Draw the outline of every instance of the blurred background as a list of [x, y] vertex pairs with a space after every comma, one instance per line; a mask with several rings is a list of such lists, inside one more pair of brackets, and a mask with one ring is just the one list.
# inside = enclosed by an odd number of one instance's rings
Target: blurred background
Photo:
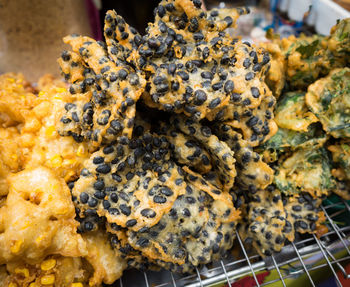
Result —
[[[26, 0], [0, 0], [0, 73], [9, 72], [22, 72], [31, 81], [36, 81], [42, 74], [49, 73], [59, 76], [58, 66], [56, 61], [62, 50], [67, 49], [61, 38], [66, 35], [74, 33], [90, 36], [101, 41], [103, 37], [103, 23], [105, 12], [110, 9], [114, 9], [142, 34], [149, 22], [153, 21], [153, 11], [159, 1], [155, 0], [37, 0], [30, 1]], [[231, 29], [230, 33], [241, 36], [248, 41], [266, 41], [265, 34], [268, 29], [272, 28], [283, 37], [293, 35], [318, 33], [323, 34], [328, 34], [330, 29], [338, 19], [350, 17], [350, 0], [228, 0], [224, 1], [210, 0], [203, 0], [206, 9], [245, 6], [251, 7], [251, 14], [240, 17], [237, 29]]]

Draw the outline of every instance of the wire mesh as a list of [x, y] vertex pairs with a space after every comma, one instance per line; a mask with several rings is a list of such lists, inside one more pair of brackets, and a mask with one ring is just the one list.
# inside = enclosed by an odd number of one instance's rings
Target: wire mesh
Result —
[[[350, 207], [345, 200], [341, 202], [321, 207], [326, 216], [329, 231], [319, 238], [315, 235], [303, 236], [294, 242], [284, 247], [280, 253], [264, 258], [256, 254], [251, 254], [246, 249], [238, 233], [236, 232], [238, 244], [241, 250], [242, 256], [229, 260], [222, 260], [217, 264], [210, 268], [206, 267], [196, 271], [194, 275], [183, 276], [166, 271], [141, 273], [135, 270], [130, 274], [126, 274], [123, 278], [119, 280], [119, 287], [126, 287], [143, 286], [164, 287], [168, 286], [177, 287], [192, 287], [219, 286], [221, 282], [223, 286], [231, 286], [232, 283], [245, 276], [250, 275], [255, 282], [256, 286], [268, 286], [273, 283], [280, 282], [280, 286], [288, 286], [288, 280], [300, 276], [305, 275], [312, 287], [316, 285], [314, 279], [316, 271], [322, 269], [327, 270], [333, 274], [339, 286], [342, 286], [341, 282], [337, 275], [337, 270], [340, 270], [345, 279], [349, 279], [350, 277], [345, 268], [345, 264], [350, 263], [350, 226], [346, 225], [343, 226], [335, 220], [339, 215], [350, 217]], [[257, 274], [268, 271], [276, 271], [276, 278], [259, 283]]]

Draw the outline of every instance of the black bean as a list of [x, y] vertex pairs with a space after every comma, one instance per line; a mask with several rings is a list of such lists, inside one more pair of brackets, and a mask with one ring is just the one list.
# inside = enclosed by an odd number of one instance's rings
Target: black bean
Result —
[[212, 89], [215, 91], [221, 89], [223, 87], [223, 83], [221, 82], [217, 82], [219, 83], [216, 83], [212, 85]]
[[245, 68], [249, 68], [251, 64], [251, 62], [249, 58], [247, 58], [243, 61], [243, 65]]
[[257, 63], [253, 66], [253, 71], [256, 72], [257, 72], [261, 71], [262, 67], [261, 68], [261, 64]]
[[87, 193], [83, 192], [82, 192], [79, 197], [80, 198], [80, 202], [84, 204], [86, 204], [88, 202], [89, 196]]
[[233, 23], [232, 17], [228, 16], [227, 15], [224, 19], [224, 20], [227, 24], [228, 27], [232, 25]]
[[146, 208], [141, 211], [141, 215], [147, 218], [154, 218], [156, 216], [156, 212], [149, 208]]
[[125, 80], [128, 75], [128, 72], [124, 69], [122, 69], [118, 71], [118, 76], [121, 80]]
[[98, 203], [97, 199], [96, 199], [92, 197], [90, 197], [88, 201], [88, 205], [91, 207], [96, 207]]
[[208, 71], [205, 71], [201, 73], [201, 77], [205, 79], [213, 79], [213, 77], [214, 77], [212, 73]]
[[203, 59], [205, 59], [209, 57], [209, 54], [210, 52], [208, 47], [205, 47], [203, 50], [202, 55]]
[[198, 106], [202, 105], [207, 99], [207, 94], [202, 90], [196, 90], [194, 93], [195, 101], [194, 99], [194, 104]]
[[214, 109], [216, 107], [221, 103], [221, 99], [220, 98], [216, 98], [214, 99], [210, 102], [208, 106], [210, 109]]
[[251, 90], [252, 96], [255, 98], [259, 98], [260, 94], [260, 92], [258, 88], [256, 87], [252, 87]]
[[96, 168], [96, 172], [100, 173], [105, 174], [109, 173], [111, 170], [111, 169], [110, 165], [106, 164], [101, 164]]
[[224, 89], [225, 93], [229, 94], [230, 93], [233, 91], [234, 87], [234, 82], [231, 80], [229, 80], [225, 82]]
[[103, 190], [105, 186], [105, 184], [103, 180], [97, 180], [94, 184], [94, 186], [93, 184], [95, 190]]
[[204, 35], [200, 32], [197, 32], [193, 34], [193, 37], [195, 41], [200, 41], [204, 39]]
[[117, 203], [119, 198], [118, 199], [118, 195], [115, 193], [111, 193], [110, 198], [112, 202]]
[[245, 80], [248, 81], [252, 80], [254, 77], [254, 73], [252, 72], [248, 72], [245, 77]]
[[157, 196], [154, 196], [153, 200], [156, 204], [157, 203], [161, 204], [166, 202], [167, 200], [165, 197], [156, 195]]
[[120, 204], [119, 208], [120, 208], [121, 211], [124, 215], [129, 216], [131, 214], [131, 210], [130, 207], [124, 204]]
[[61, 55], [61, 57], [63, 60], [64, 61], [68, 61], [72, 58], [71, 57], [68, 51], [63, 51]]
[[184, 208], [182, 212], [182, 214], [186, 217], [190, 217], [191, 215], [190, 211], [188, 210], [190, 209]]
[[256, 125], [258, 123], [259, 119], [258, 117], [254, 116], [250, 118], [246, 123], [248, 127], [252, 127]]
[[171, 196], [173, 195], [173, 191], [168, 187], [162, 187], [160, 190], [160, 192], [166, 196]]
[[292, 210], [298, 212], [302, 210], [302, 207], [298, 205], [294, 205], [293, 207], [292, 205]]
[[126, 222], [126, 227], [131, 227], [137, 224], [137, 220], [135, 219], [131, 219]]
[[140, 246], [141, 247], [145, 247], [149, 244], [149, 240], [146, 238], [142, 237], [138, 239], [136, 243], [136, 245]]
[[178, 75], [182, 78], [183, 81], [185, 81], [189, 80], [189, 76], [188, 73], [187, 73], [183, 71], [178, 71], [177, 74]]

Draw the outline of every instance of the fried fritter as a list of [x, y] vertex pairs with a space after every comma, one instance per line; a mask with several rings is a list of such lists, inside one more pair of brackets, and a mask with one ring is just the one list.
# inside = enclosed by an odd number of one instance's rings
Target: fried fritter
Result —
[[350, 68], [334, 69], [327, 77], [320, 79], [308, 87], [308, 91], [305, 97], [306, 103], [310, 109], [318, 118], [322, 124], [324, 130], [336, 138], [350, 138]]

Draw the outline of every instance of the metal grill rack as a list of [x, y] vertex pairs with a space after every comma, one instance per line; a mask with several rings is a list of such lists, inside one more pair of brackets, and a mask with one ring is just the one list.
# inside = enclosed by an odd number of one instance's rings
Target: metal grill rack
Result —
[[[217, 263], [213, 267], [200, 270], [196, 269], [196, 274], [188, 276], [179, 276], [168, 271], [154, 272], [147, 272], [143, 273], [136, 270], [127, 271], [123, 277], [113, 286], [128, 287], [138, 287], [142, 286], [149, 287], [177, 287], [184, 286], [188, 287], [221, 286], [229, 286], [238, 279], [251, 274], [256, 282], [256, 286], [268, 286], [273, 283], [279, 282], [279, 286], [288, 286], [288, 280], [302, 276], [306, 276], [309, 282], [309, 286], [315, 286], [315, 271], [323, 268], [325, 274], [333, 274], [340, 287], [342, 285], [336, 273], [339, 269], [346, 280], [350, 280], [350, 274], [345, 269], [345, 264], [350, 262], [350, 226], [346, 225], [336, 221], [338, 216], [343, 216], [350, 217], [350, 207], [348, 203], [344, 201], [321, 207], [326, 215], [329, 232], [318, 239], [315, 235], [303, 236], [294, 242], [284, 247], [281, 252], [263, 259], [258, 254], [252, 255], [245, 249], [243, 242], [237, 233], [237, 240], [240, 246], [242, 256], [229, 260], [223, 260]], [[278, 278], [259, 284], [257, 277], [258, 273], [265, 270], [274, 271]]]

